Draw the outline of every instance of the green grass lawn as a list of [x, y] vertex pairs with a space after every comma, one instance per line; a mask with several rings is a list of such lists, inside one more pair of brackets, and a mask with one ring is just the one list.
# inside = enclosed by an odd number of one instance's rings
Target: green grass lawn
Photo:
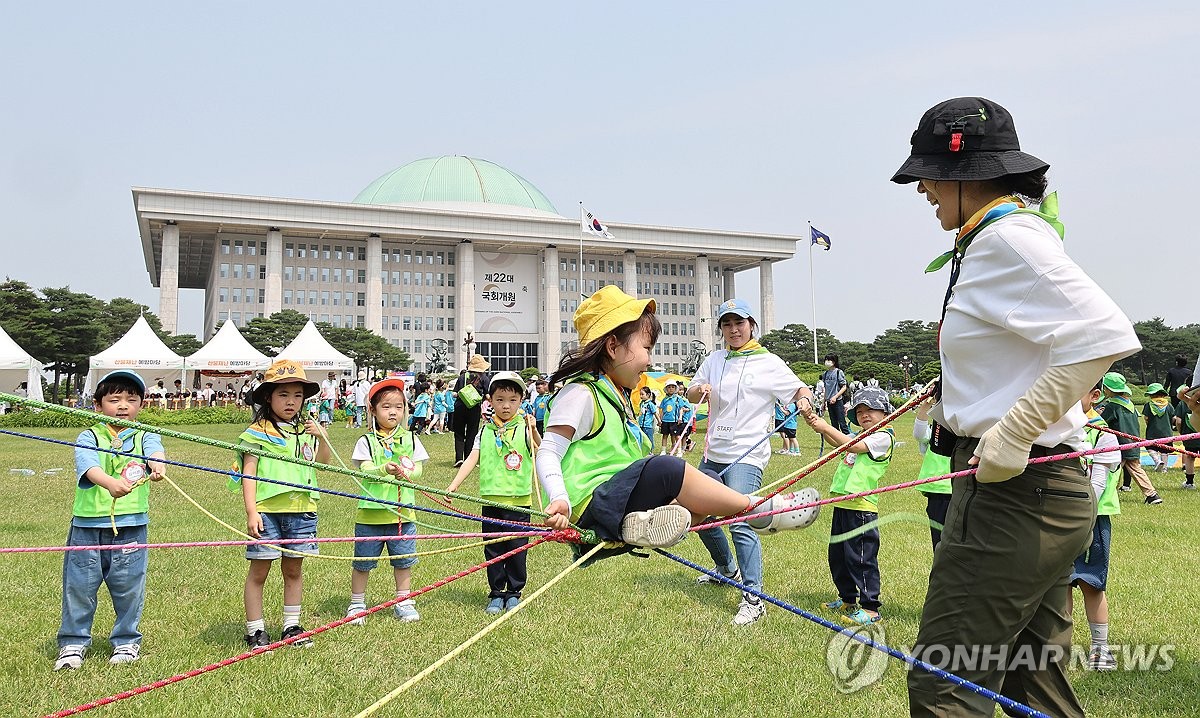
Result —
[[[479, 716], [567, 715], [588, 716], [896, 716], [907, 709], [903, 664], [894, 660], [881, 681], [849, 696], [838, 692], [824, 664], [831, 631], [775, 607], [753, 626], [735, 630], [729, 623], [740, 597], [735, 590], [695, 586], [695, 573], [669, 559], [621, 556], [574, 573], [491, 635], [390, 704], [378, 715]], [[150, 557], [142, 660], [129, 666], [108, 666], [112, 605], [102, 588], [92, 651], [80, 671], [52, 673], [61, 589], [61, 554], [7, 554], [0, 575], [0, 614], [9, 619], [0, 634], [0, 715], [27, 715], [53, 712], [242, 653], [244, 624], [241, 596], [247, 565], [239, 548], [158, 550]], [[352, 716], [485, 626], [486, 579], [481, 571], [417, 599], [422, 621], [403, 625], [381, 611], [362, 627], [344, 626], [319, 636], [311, 649], [284, 649], [97, 710], [127, 716]], [[1172, 716], [1200, 714], [1200, 624], [1193, 602], [1200, 562], [1194, 526], [1200, 496], [1178, 490], [1181, 472], [1151, 475], [1167, 501], [1160, 507], [1145, 507], [1136, 492], [1121, 495], [1124, 513], [1114, 520], [1113, 560], [1109, 588], [1112, 644], [1174, 644], [1175, 666], [1167, 672], [1074, 672], [1072, 681], [1091, 715]], [[0, 477], [7, 495], [0, 509], [0, 543], [6, 546], [58, 545], [64, 540], [70, 520], [73, 464], [70, 448], [0, 435]], [[931, 557], [928, 528], [918, 523], [894, 522], [882, 528], [881, 566], [887, 642], [904, 647], [915, 638]], [[767, 591], [808, 611], [834, 596], [826, 559], [829, 518], [825, 512], [812, 529], [764, 538]], [[150, 541], [181, 541], [237, 538], [181, 500], [168, 485], [158, 483], [152, 492]], [[349, 593], [349, 562], [306, 560], [303, 624], [309, 628], [343, 617]], [[245, 522], [240, 497], [226, 490], [224, 476], [172, 467], [169, 474], [202, 504], [235, 526]], [[421, 586], [483, 560], [479, 548], [422, 559], [414, 571], [414, 586]], [[916, 478], [919, 460], [908, 416], [895, 428], [901, 441], [887, 477], [891, 484]], [[529, 592], [569, 565], [569, 550], [559, 544], [531, 550]], [[321, 501], [320, 536], [350, 536], [355, 502], [328, 496]], [[424, 482], [443, 487], [453, 478], [453, 447], [449, 436], [432, 436], [425, 441], [432, 458]], [[226, 469], [231, 455], [196, 444], [166, 439], [169, 458]], [[775, 479], [815, 458], [818, 440], [801, 427], [802, 458], [773, 456], [766, 477]], [[923, 514], [924, 496], [910, 489], [881, 497], [881, 511]], [[276, 570], [268, 581], [266, 611], [269, 633], [279, 636], [282, 586]], [[368, 604], [379, 603], [393, 594], [386, 564], [372, 574]], [[221, 440], [233, 440], [241, 426], [179, 427]], [[694, 536], [676, 548], [678, 554], [707, 566], [707, 554]], [[356, 433], [334, 427], [335, 448], [348, 459]], [[427, 515], [422, 520], [461, 530], [478, 530], [475, 523]], [[832, 467], [826, 467], [800, 484], [827, 489]], [[353, 492], [349, 478], [326, 474], [323, 486]], [[1075, 644], [1087, 645], [1087, 627], [1078, 601]], [[73, 441], [78, 429], [29, 432]], [[325, 545], [322, 552], [348, 555], [349, 545]], [[11, 467], [35, 469], [33, 478], [8, 472]], [[422, 549], [463, 542], [421, 541]]]

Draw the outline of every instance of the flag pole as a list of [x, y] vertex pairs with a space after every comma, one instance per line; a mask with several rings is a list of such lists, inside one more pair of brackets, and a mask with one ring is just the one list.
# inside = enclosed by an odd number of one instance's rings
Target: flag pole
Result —
[[584, 296], [583, 273], [583, 241], [584, 243], [585, 210], [580, 200], [580, 235], [578, 259], [579, 263], [578, 272], [578, 291], [581, 298]]
[[812, 310], [813, 364], [818, 364], [817, 331], [817, 308], [815, 296], [815, 289], [813, 267], [813, 260], [812, 249], [813, 245], [812, 236], [812, 226], [810, 220], [808, 224], [810, 229], [809, 240], [809, 247], [810, 283]]

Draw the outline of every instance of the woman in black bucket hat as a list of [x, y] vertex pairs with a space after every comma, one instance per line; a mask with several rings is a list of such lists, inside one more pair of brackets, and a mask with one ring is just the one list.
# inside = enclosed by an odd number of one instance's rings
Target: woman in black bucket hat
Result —
[[[1073, 624], [1066, 609], [1072, 560], [1089, 544], [1096, 503], [1079, 460], [1027, 466], [1028, 459], [1088, 448], [1083, 428], [1088, 420], [1077, 403], [1115, 361], [1141, 348], [1129, 321], [1116, 305], [1066, 254], [1055, 194], [1045, 198], [1047, 163], [1021, 150], [1011, 115], [1001, 106], [985, 98], [965, 97], [945, 101], [925, 112], [911, 138], [911, 154], [891, 179], [900, 184], [917, 182], [917, 190], [932, 206], [943, 230], [956, 232], [953, 247], [930, 263], [927, 273], [951, 265], [938, 336], [942, 369], [939, 402], [931, 413], [938, 426], [933, 449], [950, 456], [954, 472], [977, 466], [977, 475], [956, 479], [940, 543], [936, 550], [914, 655], [1015, 700], [1057, 717], [1084, 715], [1065, 674]], [[910, 713], [915, 716], [993, 715], [993, 702], [919, 669], [908, 673]], [[987, 660], [953, 660], [974, 655]]]

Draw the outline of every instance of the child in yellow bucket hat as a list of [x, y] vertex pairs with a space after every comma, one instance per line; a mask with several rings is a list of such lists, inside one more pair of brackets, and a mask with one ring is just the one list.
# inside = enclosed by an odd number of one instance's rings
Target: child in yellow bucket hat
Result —
[[[239, 436], [239, 445], [263, 450], [274, 454], [327, 464], [331, 455], [326, 432], [315, 418], [302, 412], [305, 401], [319, 391], [319, 384], [306, 378], [304, 368], [295, 361], [276, 360], [266, 372], [263, 381], [253, 392], [254, 422]], [[250, 562], [244, 594], [247, 630], [245, 639], [251, 649], [271, 644], [263, 617], [263, 589], [273, 561], [280, 559], [284, 585], [283, 627], [281, 637], [285, 639], [304, 633], [300, 623], [302, 592], [302, 554], [317, 554], [317, 543], [287, 544], [287, 553], [267, 545], [247, 546], [246, 557]], [[244, 477], [231, 478], [231, 489], [241, 489], [247, 517], [247, 532], [256, 539], [311, 539], [316, 537], [318, 492]], [[312, 487], [316, 486], [315, 468], [239, 452], [236, 467], [241, 474]], [[294, 646], [311, 646], [311, 638], [295, 641]]]
[[[730, 516], [746, 510], [756, 499], [733, 490], [676, 456], [649, 456], [650, 442], [638, 425], [630, 395], [650, 363], [650, 354], [661, 330], [654, 300], [633, 298], [610, 284], [583, 301], [573, 316], [581, 346], [567, 353], [551, 378], [551, 386], [563, 381], [564, 386], [555, 394], [545, 423], [546, 431], [536, 458], [537, 471], [548, 500], [546, 525], [560, 530], [572, 521], [595, 532], [602, 541], [620, 541], [630, 546], [669, 547], [683, 540], [691, 526], [710, 516]], [[771, 516], [756, 521], [764, 526], [771, 523]], [[765, 503], [760, 510], [769, 512], [773, 504]], [[814, 521], [817, 511], [810, 509]]]

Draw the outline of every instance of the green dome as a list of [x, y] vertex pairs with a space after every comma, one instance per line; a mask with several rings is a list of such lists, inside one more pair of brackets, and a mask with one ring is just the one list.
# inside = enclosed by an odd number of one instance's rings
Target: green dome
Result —
[[353, 203], [370, 204], [398, 204], [461, 203], [507, 206], [558, 214], [556, 209], [540, 190], [518, 175], [494, 163], [485, 160], [460, 156], [444, 156], [417, 160], [404, 165], [376, 179], [354, 198]]

